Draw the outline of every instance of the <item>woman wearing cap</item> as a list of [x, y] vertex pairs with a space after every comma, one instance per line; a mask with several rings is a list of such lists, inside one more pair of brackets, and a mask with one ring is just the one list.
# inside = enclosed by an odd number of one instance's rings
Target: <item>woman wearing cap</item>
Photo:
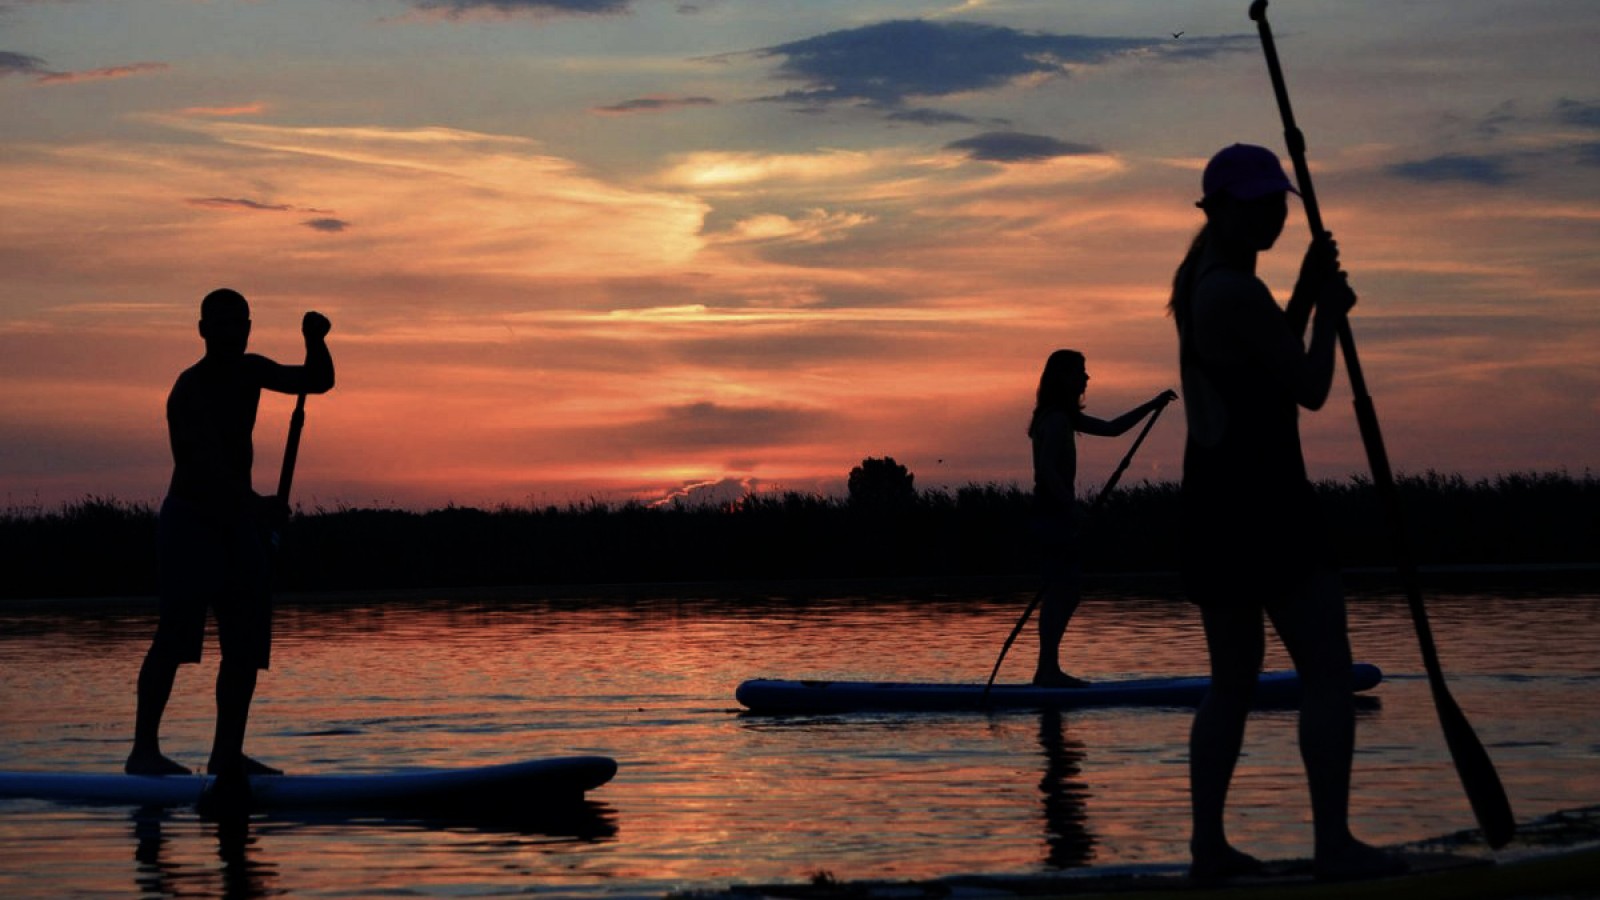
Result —
[[1189, 749], [1193, 812], [1192, 875], [1208, 880], [1259, 870], [1261, 862], [1229, 845], [1224, 831], [1224, 807], [1265, 649], [1263, 617], [1270, 618], [1304, 684], [1298, 738], [1311, 792], [1317, 874], [1330, 879], [1390, 870], [1396, 861], [1352, 836], [1347, 814], [1354, 731], [1350, 652], [1342, 590], [1303, 461], [1297, 422], [1299, 408], [1318, 410], [1330, 393], [1339, 325], [1356, 300], [1339, 268], [1336, 245], [1329, 235], [1311, 243], [1287, 307], [1281, 309], [1256, 273], [1257, 256], [1274, 245], [1286, 222], [1288, 193], [1297, 193], [1270, 149], [1237, 143], [1216, 153], [1203, 173], [1205, 224], [1176, 273], [1169, 309], [1177, 324], [1188, 430], [1182, 487], [1185, 589], [1202, 612], [1213, 684], [1194, 721]]

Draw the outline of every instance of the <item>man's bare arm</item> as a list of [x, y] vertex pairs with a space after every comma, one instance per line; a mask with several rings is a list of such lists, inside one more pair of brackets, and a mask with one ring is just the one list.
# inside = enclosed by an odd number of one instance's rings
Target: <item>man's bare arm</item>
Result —
[[319, 313], [307, 311], [301, 325], [306, 347], [305, 364], [298, 366], [286, 366], [262, 358], [261, 384], [264, 389], [291, 394], [320, 394], [331, 390], [336, 380], [331, 354], [326, 344], [326, 336], [331, 328], [329, 321]]

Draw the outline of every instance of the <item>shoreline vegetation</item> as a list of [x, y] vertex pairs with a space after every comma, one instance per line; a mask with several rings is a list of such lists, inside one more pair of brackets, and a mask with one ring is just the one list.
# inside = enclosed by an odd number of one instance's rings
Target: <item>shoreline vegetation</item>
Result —
[[[575, 503], [564, 506], [447, 507], [423, 512], [380, 508], [298, 509], [279, 551], [274, 589], [280, 593], [319, 594], [460, 590], [601, 588], [604, 594], [627, 594], [629, 586], [678, 585], [899, 584], [939, 593], [938, 585], [968, 583], [1031, 591], [1037, 564], [1028, 528], [1031, 493], [1015, 485], [975, 484], [953, 490], [915, 491], [905, 468], [869, 459], [892, 478], [852, 478], [849, 497], [759, 493], [722, 506]], [[1475, 480], [1431, 472], [1398, 479], [1414, 559], [1427, 573], [1576, 573], [1587, 583], [1600, 577], [1600, 476], [1528, 472]], [[157, 592], [156, 508], [92, 496], [56, 509], [0, 510], [0, 600], [152, 596]], [[1086, 578], [1158, 578], [1176, 593], [1178, 484], [1148, 481], [1118, 487], [1086, 530], [1083, 548]], [[1391, 533], [1370, 480], [1360, 477], [1315, 485], [1347, 573], [1389, 573], [1393, 565]]]

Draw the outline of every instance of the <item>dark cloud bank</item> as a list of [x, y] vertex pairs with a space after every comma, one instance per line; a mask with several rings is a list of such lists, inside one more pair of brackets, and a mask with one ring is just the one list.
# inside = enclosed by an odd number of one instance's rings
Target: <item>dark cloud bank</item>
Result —
[[966, 152], [974, 160], [998, 162], [1030, 162], [1065, 156], [1090, 155], [1101, 152], [1101, 148], [1092, 145], [1062, 141], [1052, 137], [1012, 131], [993, 131], [949, 143], [947, 148]]
[[[1559, 155], [1570, 152], [1581, 166], [1600, 166], [1600, 141], [1580, 140], [1557, 150], [1472, 153], [1453, 152], [1394, 164], [1385, 169], [1387, 174], [1405, 180], [1423, 183], [1453, 183], [1492, 187], [1503, 186], [1524, 177], [1530, 168], [1540, 165], [1560, 165]], [[1600, 103], [1562, 98], [1546, 111], [1530, 117], [1518, 116], [1506, 105], [1487, 116], [1475, 131], [1492, 137], [1511, 127], [1522, 125], [1546, 130], [1552, 124], [1565, 129], [1600, 131]]]
[[45, 62], [41, 58], [21, 53], [6, 51], [0, 51], [0, 77], [11, 75], [42, 75], [50, 73], [45, 66]]
[[[1151, 38], [1104, 37], [1027, 32], [983, 23], [898, 20], [828, 33], [768, 48], [760, 54], [780, 60], [779, 77], [801, 82], [803, 86], [767, 99], [805, 106], [851, 103], [898, 109], [912, 98], [942, 97], [996, 88], [1028, 76], [1067, 74], [1073, 66], [1101, 64], [1138, 53], [1164, 58], [1202, 59], [1247, 46], [1247, 36], [1202, 38], [1180, 42]], [[937, 116], [924, 110], [920, 115]]]
[[1448, 182], [1460, 182], [1491, 186], [1503, 185], [1511, 180], [1510, 157], [1503, 155], [1444, 154], [1430, 158], [1399, 163], [1388, 167], [1387, 172], [1393, 176], [1412, 181], [1429, 183]]

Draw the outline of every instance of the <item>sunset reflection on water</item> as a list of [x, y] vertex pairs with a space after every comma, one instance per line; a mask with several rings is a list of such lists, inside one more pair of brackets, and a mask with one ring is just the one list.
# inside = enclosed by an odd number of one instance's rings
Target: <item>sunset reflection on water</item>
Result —
[[[87, 893], [229, 894], [493, 893], [529, 889], [596, 896], [646, 895], [736, 881], [803, 880], [821, 871], [842, 878], [1045, 872], [1089, 865], [1182, 861], [1187, 850], [1187, 709], [1100, 709], [1075, 712], [767, 717], [739, 714], [732, 697], [738, 681], [756, 676], [981, 682], [1026, 597], [564, 600], [441, 596], [284, 603], [272, 671], [262, 678], [248, 748], [292, 772], [368, 772], [574, 754], [609, 754], [622, 764], [615, 781], [594, 792], [581, 820], [562, 824], [255, 818], [243, 834], [230, 834], [182, 809], [157, 813], [0, 800], [0, 893], [29, 896], [48, 883]], [[1429, 603], [1453, 691], [1496, 760], [1519, 818], [1600, 801], [1600, 725], [1591, 714], [1600, 668], [1590, 651], [1600, 636], [1600, 598], [1454, 595]], [[153, 624], [149, 609], [74, 602], [0, 608], [0, 767], [107, 772], [119, 767], [131, 729], [132, 681]], [[1438, 731], [1403, 601], [1381, 596], [1352, 603], [1355, 655], [1386, 670], [1379, 706], [1361, 712], [1352, 810], [1361, 835], [1382, 842], [1420, 838], [1473, 824]], [[1187, 605], [1140, 595], [1090, 597], [1067, 637], [1070, 669], [1095, 678], [1198, 673], [1205, 659], [1196, 616]], [[1309, 852], [1309, 821], [1291, 711], [1262, 711], [1253, 718], [1230, 806], [1233, 836], [1255, 853], [1289, 857]], [[210, 736], [214, 645], [203, 664], [181, 672], [163, 739], [169, 754], [190, 765], [201, 764]], [[1002, 678], [1024, 678], [1033, 646], [1027, 637], [1014, 649]], [[1274, 645], [1268, 667], [1288, 665]]]

